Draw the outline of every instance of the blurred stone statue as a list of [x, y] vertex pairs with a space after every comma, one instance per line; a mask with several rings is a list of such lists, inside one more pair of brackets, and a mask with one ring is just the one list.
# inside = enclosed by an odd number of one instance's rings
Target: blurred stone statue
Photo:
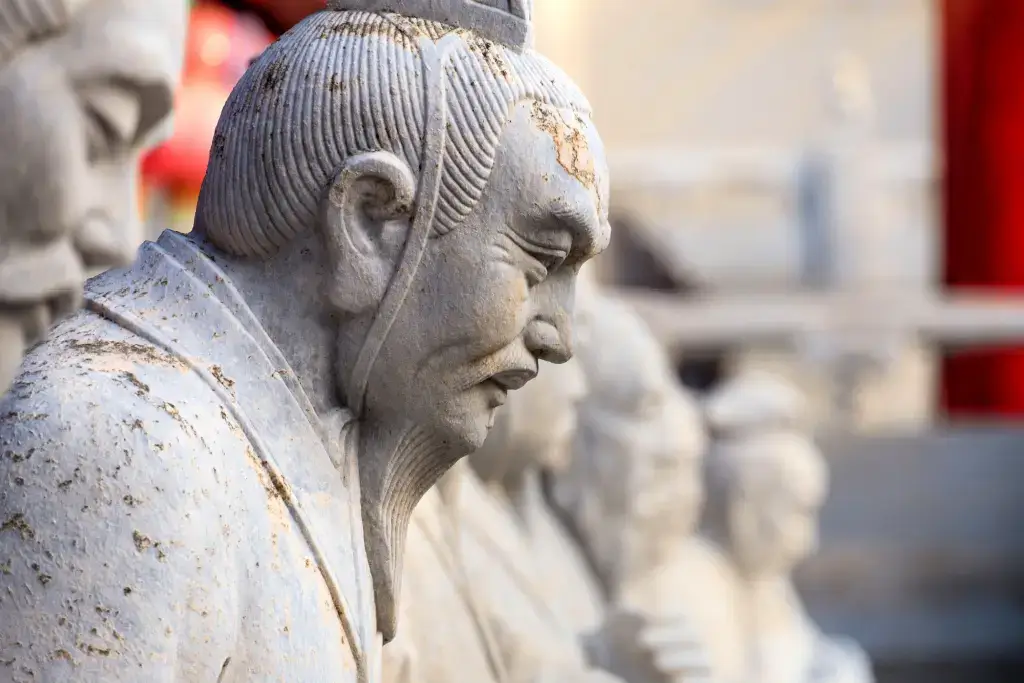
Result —
[[165, 127], [183, 58], [187, 10], [186, 0], [0, 0], [0, 394], [7, 390], [27, 348], [43, 337], [53, 323], [79, 308], [86, 275], [129, 262], [142, 237], [137, 214], [136, 187], [140, 153], [167, 132]]
[[622, 303], [606, 296], [596, 300], [588, 313], [587, 336], [591, 343], [580, 346], [578, 356], [589, 388], [579, 408], [579, 426], [567, 468], [552, 475], [549, 490], [563, 522], [577, 540], [607, 604], [599, 624], [582, 633], [590, 661], [633, 683], [656, 683], [706, 680], [707, 668], [700, 643], [696, 641], [684, 615], [658, 613], [623, 600], [634, 582], [652, 569], [692, 532], [702, 501], [700, 466], [704, 437], [696, 407], [677, 383], [663, 350], [637, 316]]
[[814, 552], [817, 541], [817, 518], [827, 490], [827, 467], [802, 424], [802, 398], [796, 389], [773, 375], [751, 373], [729, 380], [710, 397], [706, 413], [714, 442], [708, 455], [707, 498], [703, 531], [687, 543], [678, 545], [669, 561], [639, 585], [634, 598], [666, 614], [686, 614], [707, 650], [714, 679], [725, 683], [866, 683], [872, 680], [869, 663], [858, 646], [823, 636], [807, 615], [790, 579], [795, 566]]
[[256, 59], [236, 86], [220, 118], [192, 234], [167, 233], [142, 247], [134, 266], [95, 277], [86, 288], [87, 309], [66, 321], [28, 355], [21, 374], [0, 406], [0, 659], [23, 679], [130, 681], [380, 681], [382, 644], [395, 636], [407, 523], [419, 499], [452, 464], [482, 444], [499, 405], [536, 374], [540, 360], [562, 363], [571, 357], [574, 284], [578, 267], [607, 245], [608, 178], [603, 150], [584, 97], [561, 71], [529, 49], [529, 6], [525, 3], [329, 0], [328, 9], [304, 20]]

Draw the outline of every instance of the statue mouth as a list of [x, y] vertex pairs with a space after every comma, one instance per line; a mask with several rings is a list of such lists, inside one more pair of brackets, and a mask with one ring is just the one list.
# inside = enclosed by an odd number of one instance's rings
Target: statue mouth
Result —
[[512, 368], [499, 372], [491, 376], [487, 381], [493, 383], [505, 392], [513, 391], [523, 387], [538, 374], [538, 370], [535, 366], [527, 367]]

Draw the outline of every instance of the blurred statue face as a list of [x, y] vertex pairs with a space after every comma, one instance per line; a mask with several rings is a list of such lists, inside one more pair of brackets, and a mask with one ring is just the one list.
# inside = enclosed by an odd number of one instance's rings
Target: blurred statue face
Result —
[[742, 447], [760, 449], [745, 466], [746, 471], [740, 472], [729, 503], [728, 522], [732, 550], [743, 571], [749, 575], [788, 574], [802, 561], [815, 552], [818, 538], [818, 516], [827, 492], [827, 474], [820, 455], [809, 440], [794, 434], [776, 434], [752, 439]]
[[660, 409], [660, 419], [652, 420], [651, 429], [655, 437], [647, 443], [647, 452], [634, 452], [633, 502], [633, 522], [641, 533], [650, 534], [652, 542], [674, 542], [691, 535], [696, 529], [704, 499], [702, 464], [705, 442], [703, 428], [696, 410], [678, 387], [672, 387]]
[[55, 321], [77, 309], [86, 275], [129, 262], [142, 237], [137, 215], [136, 194], [140, 154], [171, 110], [173, 91], [182, 59], [187, 11], [183, 0], [90, 0], [73, 15], [70, 25], [42, 40], [23, 46], [0, 70], [0, 238], [0, 388], [5, 389], [16, 370], [26, 347], [41, 338]]

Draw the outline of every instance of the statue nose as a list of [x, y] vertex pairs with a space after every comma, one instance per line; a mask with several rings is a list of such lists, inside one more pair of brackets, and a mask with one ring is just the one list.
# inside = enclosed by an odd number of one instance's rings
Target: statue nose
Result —
[[572, 357], [573, 353], [569, 336], [552, 323], [542, 320], [535, 320], [528, 326], [525, 336], [525, 343], [530, 353], [540, 360], [556, 364], [566, 363]]

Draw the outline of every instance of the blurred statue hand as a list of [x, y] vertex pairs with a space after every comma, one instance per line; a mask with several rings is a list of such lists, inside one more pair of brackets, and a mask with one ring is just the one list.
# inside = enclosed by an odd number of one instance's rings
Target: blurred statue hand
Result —
[[870, 662], [862, 649], [855, 643], [845, 639], [822, 637], [817, 640], [812, 662], [807, 677], [807, 683], [873, 683], [874, 679], [872, 674]]
[[646, 617], [624, 610], [616, 610], [608, 615], [601, 629], [586, 640], [586, 647], [593, 663], [631, 683], [703, 683], [711, 680], [710, 667], [702, 645], [686, 619], [681, 617], [661, 618]]

